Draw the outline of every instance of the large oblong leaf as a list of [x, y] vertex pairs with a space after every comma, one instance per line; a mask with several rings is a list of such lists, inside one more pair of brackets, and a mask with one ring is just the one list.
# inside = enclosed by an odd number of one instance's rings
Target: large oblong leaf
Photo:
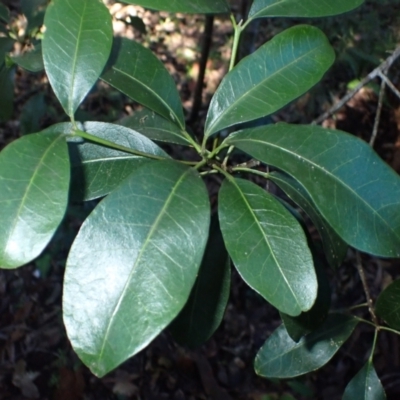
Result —
[[114, 46], [109, 68], [102, 74], [101, 79], [108, 83], [137, 102], [156, 112], [176, 124], [183, 129], [185, 124], [181, 101], [175, 83], [173, 79], [161, 61], [148, 49], [136, 42], [128, 39], [120, 38], [115, 40]]
[[68, 258], [64, 282], [63, 311], [68, 337], [81, 360], [98, 376], [102, 376], [142, 349], [174, 319], [186, 302], [200, 265], [208, 234], [210, 213], [208, 195], [204, 184], [196, 171], [174, 161], [154, 161], [146, 164], [136, 170], [115, 190], [98, 205], [82, 226], [73, 244]]
[[275, 125], [244, 130], [232, 135], [226, 140], [226, 144], [234, 145], [262, 162], [276, 166], [297, 179], [306, 190], [322, 215], [333, 229], [350, 245], [362, 251], [384, 257], [400, 257], [400, 178], [390, 167], [386, 165], [366, 143], [355, 137], [343, 132], [312, 126], [291, 125], [280, 123]]
[[390, 326], [395, 329], [400, 330], [400, 279], [391, 283], [379, 296], [376, 303], [376, 314], [380, 317]]
[[[72, 200], [86, 201], [95, 199], [106, 195], [119, 185], [132, 171], [148, 160], [144, 157], [140, 157], [135, 155], [85, 141], [83, 142], [69, 142], [69, 148], [71, 157], [72, 177]], [[128, 148], [152, 155], [169, 158], [165, 152], [148, 138], [133, 130], [116, 124], [96, 122], [85, 122], [82, 126], [82, 130], [100, 138]]]
[[173, 322], [169, 328], [175, 340], [182, 344], [192, 347], [198, 347], [207, 341], [219, 326], [221, 322], [228, 302], [231, 278], [231, 272], [230, 259], [225, 247], [217, 218], [212, 218], [209, 237], [198, 276], [187, 303]]
[[148, 8], [156, 10], [181, 13], [194, 13], [205, 14], [210, 13], [214, 14], [221, 13], [229, 13], [230, 8], [226, 0], [190, 0], [192, 1], [184, 0], [123, 0], [124, 3], [139, 5]]
[[298, 25], [284, 31], [262, 46], [255, 52], [242, 60], [230, 73], [225, 76], [212, 99], [206, 120], [205, 135], [209, 136], [222, 129], [236, 124], [256, 119], [270, 114], [284, 106], [304, 93], [317, 83], [332, 64], [335, 57], [334, 52], [323, 32], [317, 28], [305, 25]]
[[302, 208], [312, 221], [320, 234], [322, 240], [326, 258], [332, 268], [336, 268], [340, 266], [347, 252], [348, 246], [336, 233], [318, 211], [315, 205], [305, 189], [299, 182], [287, 175], [277, 172], [273, 172], [269, 174], [269, 178], [283, 190], [287, 195], [290, 198]]
[[345, 13], [361, 5], [365, 0], [338, 0], [334, 1], [326, 0], [321, 0], [317, 1], [313, 0], [255, 0], [249, 12], [249, 19], [253, 19], [263, 17], [319, 17], [330, 16]]
[[371, 360], [369, 360], [364, 366], [353, 378], [349, 383], [346, 388], [342, 400], [385, 400], [386, 396], [384, 390], [375, 370]]
[[44, 66], [52, 88], [67, 114], [72, 118], [76, 110], [80, 104], [99, 77], [106, 63], [110, 53], [112, 44], [112, 29], [111, 16], [102, 1], [96, 0], [53, 0], [47, 9], [44, 21], [46, 28], [42, 43]]
[[68, 195], [70, 172], [67, 144], [64, 136], [56, 132], [50, 132], [46, 134], [38, 133], [25, 136], [11, 143], [0, 154], [0, 268], [14, 268], [27, 263], [37, 257], [43, 250], [53, 236], [64, 216], [68, 201]]
[[236, 268], [247, 284], [259, 293], [275, 307], [289, 315], [295, 316], [311, 308], [317, 296], [317, 281], [311, 254], [308, 247], [304, 232], [295, 218], [271, 195], [252, 182], [240, 179], [231, 178], [224, 181], [219, 194], [219, 215], [221, 227], [226, 247]]
[[255, 360], [255, 370], [258, 375], [269, 378], [278, 378], [283, 379], [296, 377], [318, 369], [325, 365], [335, 354], [349, 337], [358, 323], [357, 319], [351, 316], [339, 314], [330, 314], [322, 326], [313, 332], [303, 338], [297, 343], [291, 339], [283, 325], [276, 329], [273, 334], [269, 337], [258, 353]]

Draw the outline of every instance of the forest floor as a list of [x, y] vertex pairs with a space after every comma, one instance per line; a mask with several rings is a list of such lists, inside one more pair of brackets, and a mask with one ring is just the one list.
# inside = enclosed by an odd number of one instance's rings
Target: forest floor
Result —
[[[72, 205], [62, 226], [44, 254], [35, 262], [15, 271], [0, 271], [0, 400], [40, 399], [45, 400], [167, 399], [180, 400], [277, 400], [286, 393], [299, 400], [305, 399], [340, 400], [346, 385], [368, 358], [374, 330], [367, 327], [359, 328], [327, 366], [316, 372], [297, 379], [282, 381], [269, 380], [256, 376], [253, 367], [254, 357], [266, 339], [281, 323], [279, 313], [246, 285], [233, 269], [230, 299], [222, 324], [212, 338], [200, 348], [193, 350], [177, 345], [167, 330], [140, 353], [103, 378], [97, 378], [78, 360], [67, 339], [61, 313], [62, 285], [65, 262], [69, 247], [80, 225], [92, 206]], [[400, 20], [394, 11], [394, 2], [369, 1], [359, 10], [340, 22], [330, 19], [316, 22], [329, 36], [338, 54], [338, 61], [318, 86], [273, 116], [272, 122], [310, 123], [344, 95], [356, 81], [366, 75], [384, 60], [400, 42]], [[190, 113], [198, 73], [204, 17], [151, 12], [135, 6], [125, 6], [109, 3], [110, 10], [114, 17], [115, 33], [140, 41], [150, 47], [165, 64], [177, 83], [185, 109]], [[0, 149], [33, 126], [43, 128], [60, 120], [61, 110], [49, 88], [43, 74], [31, 74], [19, 69], [16, 74], [15, 109], [11, 120], [0, 125]], [[369, 142], [373, 129], [378, 105], [377, 89], [381, 83], [377, 80], [364, 88], [334, 115], [323, 122], [324, 126], [344, 130]], [[213, 41], [206, 72], [201, 108], [191, 127], [195, 134], [201, 132], [210, 99], [227, 70], [232, 40], [232, 26], [228, 17], [215, 17]], [[400, 100], [388, 90], [383, 105], [375, 148], [382, 158], [400, 173]], [[327, 268], [332, 288], [332, 309], [342, 309], [366, 302], [357, 270], [355, 251], [349, 250], [343, 266], [336, 271]], [[400, 399], [400, 343], [397, 335], [381, 332], [373, 363], [390, 399]], [[136, 107], [131, 101], [100, 83], [79, 111], [84, 119], [114, 121], [133, 113]], [[400, 260], [380, 260], [363, 254], [362, 263], [374, 298], [392, 281], [400, 276]], [[259, 23], [242, 45], [249, 53], [284, 28], [300, 21], [278, 22], [266, 20]], [[391, 68], [390, 78], [400, 89], [400, 59]], [[139, 16], [145, 22], [146, 32], [142, 32], [129, 23], [129, 17]], [[44, 94], [42, 110], [34, 111], [32, 97]], [[234, 1], [233, 10], [239, 15], [242, 2]], [[216, 201], [211, 180], [210, 189], [213, 205]], [[18, 14], [17, 2], [11, 2], [13, 13]], [[317, 234], [310, 224], [310, 232], [315, 238]], [[368, 318], [368, 313], [360, 311], [358, 315]]]

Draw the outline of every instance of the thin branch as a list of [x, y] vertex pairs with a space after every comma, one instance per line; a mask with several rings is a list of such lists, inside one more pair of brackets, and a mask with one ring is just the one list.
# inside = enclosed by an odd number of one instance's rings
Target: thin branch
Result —
[[378, 131], [381, 115], [383, 103], [385, 92], [386, 84], [385, 80], [382, 79], [381, 84], [378, 103], [375, 119], [374, 124], [373, 130], [370, 141], [369, 143], [371, 147], [373, 147], [378, 133]]
[[[348, 93], [338, 102], [334, 105], [327, 111], [320, 116], [312, 122], [312, 125], [320, 124], [321, 123], [339, 110], [345, 104], [352, 98], [356, 95], [358, 91], [378, 76], [384, 75], [388, 71], [391, 66], [400, 56], [400, 46], [398, 46], [388, 58], [376, 68], [365, 77], [353, 90]], [[386, 82], [388, 86], [390, 84]], [[395, 86], [392, 84], [393, 88]]]
[[400, 92], [394, 85], [386, 75], [382, 72], [381, 73], [380, 71], [379, 76], [396, 95], [400, 100]]

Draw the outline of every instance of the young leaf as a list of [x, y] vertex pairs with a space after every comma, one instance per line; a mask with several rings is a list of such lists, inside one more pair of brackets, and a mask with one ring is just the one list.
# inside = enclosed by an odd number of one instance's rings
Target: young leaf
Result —
[[64, 136], [56, 132], [50, 132], [46, 134], [38, 133], [25, 136], [11, 143], [0, 154], [0, 221], [0, 268], [14, 268], [24, 265], [38, 256], [49, 242], [63, 218], [68, 202], [68, 195], [70, 170], [67, 145]]
[[31, 72], [41, 72], [44, 68], [41, 44], [37, 44], [34, 49], [30, 51], [20, 55], [11, 57], [12, 61], [21, 67]]
[[183, 130], [185, 125], [181, 101], [175, 83], [173, 79], [161, 61], [148, 49], [136, 42], [128, 39], [120, 38], [115, 40], [112, 54], [108, 69], [102, 74], [101, 79], [108, 83], [137, 102], [154, 111], [176, 124]]
[[112, 28], [111, 17], [106, 6], [100, 0], [54, 0], [47, 8], [44, 22], [46, 27], [42, 43], [44, 65], [51, 85], [56, 95], [69, 117], [73, 118], [75, 111], [99, 77], [106, 63], [110, 53], [112, 44]]
[[267, 340], [258, 353], [255, 362], [255, 370], [258, 375], [269, 378], [276, 378], [283, 379], [296, 377], [318, 369], [325, 365], [335, 354], [352, 333], [358, 322], [354, 317], [340, 314], [330, 314], [324, 324], [316, 330], [303, 338], [297, 343], [291, 339], [283, 325], [280, 326]]
[[242, 60], [230, 73], [225, 76], [212, 99], [206, 120], [205, 135], [209, 136], [222, 129], [236, 124], [256, 119], [270, 114], [281, 108], [307, 91], [319, 81], [333, 62], [335, 57], [334, 52], [325, 35], [317, 28], [305, 25], [298, 25], [284, 31], [262, 46], [255, 52]]
[[198, 347], [208, 340], [221, 323], [229, 297], [230, 283], [230, 260], [223, 241], [217, 218], [213, 218], [210, 228], [210, 234], [198, 276], [188, 301], [178, 316], [170, 326], [171, 333], [179, 343], [185, 344], [191, 347]]
[[340, 131], [326, 129], [316, 126], [303, 126], [280, 123], [270, 126], [243, 130], [227, 138], [226, 144], [233, 145], [261, 161], [279, 168], [291, 175], [305, 188], [320, 212], [329, 224], [347, 243], [361, 251], [385, 257], [393, 257], [400, 256], [400, 178], [391, 168], [386, 165], [366, 143], [355, 137]]
[[240, 179], [231, 178], [224, 181], [219, 194], [219, 215], [222, 232], [226, 247], [236, 268], [247, 284], [260, 294], [274, 306], [281, 311], [293, 316], [299, 315], [303, 311], [309, 310], [313, 305], [317, 295], [317, 281], [311, 254], [308, 247], [304, 232], [295, 218], [271, 195], [252, 182]]
[[[76, 201], [86, 201], [95, 199], [106, 195], [116, 188], [132, 171], [142, 165], [146, 160], [145, 158], [89, 142], [74, 142], [69, 142], [69, 147], [71, 159], [72, 173], [71, 198]], [[165, 152], [150, 140], [139, 133], [131, 129], [110, 123], [92, 122], [87, 122], [82, 125], [81, 129], [91, 134], [119, 145], [149, 154], [167, 158], [170, 158]]]
[[135, 130], [152, 140], [179, 144], [182, 145], [191, 145], [191, 144], [177, 125], [162, 117], [154, 112], [147, 109], [135, 112], [132, 116], [127, 117], [117, 122], [119, 124]]
[[361, 5], [365, 0], [337, 0], [333, 2], [328, 0], [321, 0], [317, 2], [313, 0], [255, 0], [249, 12], [249, 19], [253, 19], [263, 17], [319, 17], [330, 16], [345, 13]]
[[184, 0], [168, 0], [170, 1], [162, 0], [123, 0], [124, 3], [131, 4], [139, 5], [148, 8], [156, 10], [180, 13], [194, 13], [205, 14], [210, 13], [214, 14], [221, 13], [227, 13], [231, 10], [226, 0], [196, 0], [192, 1]]
[[376, 314], [380, 317], [391, 327], [400, 331], [400, 280], [396, 280], [390, 284], [379, 296], [376, 303]]
[[318, 289], [316, 301], [310, 310], [302, 313], [296, 317], [292, 317], [284, 313], [280, 313], [282, 320], [289, 335], [297, 343], [302, 337], [318, 328], [325, 320], [328, 314], [331, 302], [331, 292], [328, 279], [326, 275], [324, 267], [318, 258], [314, 257], [314, 263], [318, 284]]
[[68, 258], [64, 282], [63, 313], [68, 336], [79, 357], [97, 376], [102, 376], [142, 349], [174, 319], [187, 301], [199, 268], [208, 236], [210, 207], [206, 188], [197, 172], [174, 161], [157, 161], [147, 163], [133, 172], [124, 182], [99, 204], [83, 224], [73, 244]]
[[0, 101], [0, 122], [6, 121], [10, 119], [12, 115], [13, 111], [14, 91], [14, 82], [15, 68], [9, 68], [4, 65], [2, 66], [0, 62], [0, 86], [1, 90]]
[[315, 205], [305, 189], [299, 182], [287, 175], [277, 172], [272, 172], [268, 177], [283, 190], [287, 195], [290, 198], [302, 208], [310, 218], [314, 224], [321, 236], [326, 257], [331, 267], [336, 268], [340, 266], [347, 252], [348, 246], [336, 233], [318, 211]]
[[353, 378], [347, 386], [344, 393], [342, 400], [385, 400], [386, 398], [385, 392], [373, 366], [372, 361], [368, 361], [364, 366]]

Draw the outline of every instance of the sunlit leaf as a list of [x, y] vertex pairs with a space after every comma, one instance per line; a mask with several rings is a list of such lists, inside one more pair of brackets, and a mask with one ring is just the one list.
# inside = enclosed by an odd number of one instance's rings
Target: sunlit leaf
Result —
[[385, 400], [386, 396], [384, 390], [371, 361], [369, 360], [364, 366], [353, 378], [347, 386], [344, 393], [342, 400]]
[[395, 329], [400, 330], [400, 280], [396, 280], [390, 284], [379, 296], [376, 303], [376, 311], [377, 315], [383, 319], [388, 325]]
[[102, 376], [145, 347], [175, 318], [186, 302], [196, 278], [208, 236], [210, 207], [206, 187], [196, 171], [174, 161], [153, 161], [136, 170], [116, 189], [99, 204], [83, 224], [74, 242], [68, 257], [64, 283], [63, 307], [64, 321], [69, 339], [81, 360], [98, 376]]
[[316, 126], [305, 126], [280, 123], [275, 125], [244, 130], [234, 134], [226, 140], [226, 144], [234, 145], [259, 160], [279, 168], [291, 175], [305, 188], [319, 211], [329, 224], [343, 240], [359, 250], [380, 256], [393, 257], [400, 256], [400, 178], [390, 167], [385, 164], [367, 144], [359, 139], [343, 132], [326, 129]]
[[317, 281], [311, 254], [308, 247], [304, 232], [295, 218], [271, 195], [252, 182], [233, 178], [223, 182], [219, 195], [219, 215], [221, 227], [226, 247], [238, 271], [246, 283], [282, 312], [295, 316], [311, 308], [317, 296]]
[[38, 133], [25, 136], [11, 143], [0, 154], [0, 222], [0, 268], [14, 268], [27, 263], [37, 257], [49, 242], [63, 218], [68, 202], [68, 195], [70, 170], [67, 145], [64, 136], [50, 131], [46, 134]]
[[270, 114], [281, 108], [307, 91], [319, 81], [333, 62], [335, 57], [334, 52], [323, 32], [317, 28], [305, 25], [299, 25], [288, 29], [276, 36], [252, 54], [245, 58], [229, 73], [225, 76], [212, 99], [206, 120], [205, 133], [207, 137], [224, 128], [240, 123], [256, 119]]
[[355, 317], [339, 314], [330, 314], [322, 326], [308, 335], [304, 337], [297, 343], [291, 339], [283, 325], [280, 326], [267, 340], [258, 353], [255, 362], [255, 369], [257, 374], [269, 378], [292, 378], [318, 369], [323, 366], [330, 360], [352, 333], [358, 322]]
[[213, 218], [211, 225], [209, 238], [198, 276], [188, 301], [178, 316], [171, 325], [170, 329], [174, 337], [178, 342], [192, 347], [196, 347], [201, 345], [208, 340], [221, 323], [228, 300], [230, 287], [230, 260], [225, 247], [217, 219]]
[[76, 110], [99, 77], [107, 61], [111, 50], [113, 33], [112, 29], [111, 16], [106, 6], [100, 0], [53, 0], [47, 8], [45, 19], [46, 30], [42, 42], [44, 64], [48, 78], [55, 93], [67, 114], [72, 118]]

